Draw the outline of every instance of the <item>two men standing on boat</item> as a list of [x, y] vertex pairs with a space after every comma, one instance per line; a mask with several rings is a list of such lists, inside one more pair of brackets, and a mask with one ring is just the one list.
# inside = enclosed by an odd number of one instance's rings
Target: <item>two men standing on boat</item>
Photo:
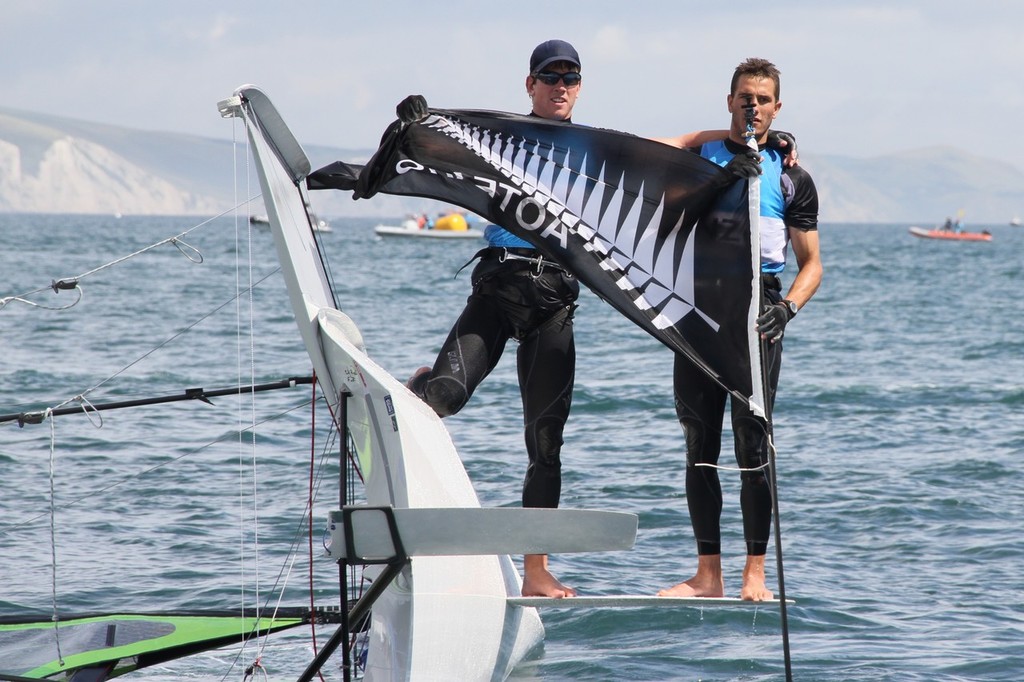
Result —
[[[517, 358], [529, 462], [522, 493], [523, 507], [558, 507], [561, 487], [560, 454], [564, 427], [570, 410], [575, 366], [573, 319], [579, 287], [574, 275], [501, 226], [491, 224], [484, 233], [489, 245], [477, 254], [481, 259], [472, 274], [473, 290], [432, 367], [421, 367], [408, 382], [409, 388], [443, 417], [460, 412], [484, 378], [494, 369], [510, 338], [519, 342]], [[756, 322], [766, 347], [770, 406], [777, 386], [784, 327], [817, 290], [822, 272], [817, 240], [817, 194], [809, 175], [799, 167], [784, 167], [782, 153], [768, 146], [770, 127], [780, 108], [778, 69], [765, 60], [751, 59], [736, 68], [727, 102], [732, 119], [728, 132], [694, 133], [660, 141], [691, 150], [729, 169], [734, 178], [762, 174], [761, 204], [762, 284], [767, 304]], [[721, 489], [716, 468], [721, 445], [721, 426], [728, 394], [687, 359], [677, 355], [674, 379], [677, 414], [687, 437], [687, 499], [698, 548], [697, 575], [660, 593], [666, 596], [724, 597], [720, 539]], [[745, 404], [732, 405], [732, 419], [742, 483], [741, 499], [748, 556], [740, 596], [751, 601], [773, 597], [765, 582], [764, 561], [771, 530], [772, 497], [767, 472], [768, 429], [765, 420], [754, 416]], [[532, 103], [531, 115], [558, 121], [570, 121], [581, 86], [581, 61], [575, 49], [563, 40], [549, 40], [533, 50], [525, 86]], [[550, 573], [547, 555], [529, 555], [524, 558], [524, 596], [571, 597], [577, 593]], [[398, 105], [397, 114], [405, 125], [423, 119], [429, 112], [422, 96], [410, 96]], [[779, 278], [791, 243], [800, 269], [784, 299]], [[752, 122], [759, 152], [746, 149], [748, 117]]]

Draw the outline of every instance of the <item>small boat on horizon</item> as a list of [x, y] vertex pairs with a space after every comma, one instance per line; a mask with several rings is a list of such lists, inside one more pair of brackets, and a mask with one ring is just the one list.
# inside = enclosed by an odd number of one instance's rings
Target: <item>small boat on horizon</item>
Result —
[[955, 241], [992, 241], [992, 234], [988, 231], [974, 232], [960, 231], [937, 228], [929, 229], [915, 226], [911, 226], [908, 231], [913, 235], [922, 238]]
[[476, 229], [470, 228], [466, 219], [462, 214], [457, 212], [445, 215], [433, 221], [426, 220], [425, 216], [407, 218], [398, 226], [378, 224], [374, 229], [376, 234], [380, 236], [391, 236], [454, 239], [478, 239], [483, 237], [483, 231]]

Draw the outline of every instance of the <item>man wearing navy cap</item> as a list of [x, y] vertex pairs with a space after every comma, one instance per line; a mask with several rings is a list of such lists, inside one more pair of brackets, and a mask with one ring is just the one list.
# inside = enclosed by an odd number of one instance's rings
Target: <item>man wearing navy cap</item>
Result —
[[570, 120], [573, 108], [579, 93], [582, 78], [580, 74], [581, 64], [576, 50], [567, 42], [559, 40], [549, 40], [537, 46], [531, 55], [529, 75], [526, 80], [526, 89], [533, 102], [532, 114], [554, 120]]
[[[443, 417], [457, 413], [468, 401], [476, 388], [497, 364], [509, 339], [518, 341], [517, 365], [524, 415], [525, 439], [529, 461], [522, 493], [523, 507], [557, 508], [561, 491], [560, 451], [564, 426], [569, 414], [574, 383], [575, 355], [573, 316], [580, 287], [574, 276], [556, 263], [542, 256], [531, 244], [497, 225], [489, 225], [484, 232], [489, 245], [478, 254], [481, 260], [472, 273], [473, 290], [462, 313], [451, 330], [432, 368], [422, 366], [409, 381], [408, 387]], [[532, 103], [531, 115], [569, 123], [581, 88], [581, 60], [573, 45], [561, 40], [547, 40], [533, 49], [524, 85]], [[527, 555], [524, 560], [523, 596], [575, 597], [577, 591], [560, 583], [549, 571], [547, 555]], [[397, 105], [398, 117], [407, 124], [429, 115], [424, 97], [413, 94]], [[684, 141], [686, 146], [725, 137], [729, 131], [704, 131], [681, 136], [671, 142]], [[757, 172], [757, 160], [742, 165], [740, 156], [729, 168], [733, 174], [746, 175]]]
[[[573, 275], [543, 256], [532, 245], [495, 224], [484, 229], [488, 247], [482, 250], [472, 276], [473, 291], [431, 368], [421, 367], [409, 381], [409, 388], [443, 417], [457, 413], [468, 401], [476, 388], [497, 364], [509, 339], [518, 341], [517, 366], [523, 408], [526, 446], [529, 460], [522, 492], [523, 507], [557, 508], [561, 488], [560, 453], [574, 385], [575, 356], [573, 317], [580, 286]], [[581, 87], [581, 61], [575, 48], [563, 40], [548, 40], [534, 48], [524, 86], [532, 102], [531, 115], [553, 120], [569, 121]], [[524, 559], [523, 596], [575, 597], [577, 591], [562, 584], [548, 569], [548, 555], [527, 555]], [[397, 108], [398, 117], [407, 124], [427, 116], [426, 100], [419, 95], [406, 98]]]

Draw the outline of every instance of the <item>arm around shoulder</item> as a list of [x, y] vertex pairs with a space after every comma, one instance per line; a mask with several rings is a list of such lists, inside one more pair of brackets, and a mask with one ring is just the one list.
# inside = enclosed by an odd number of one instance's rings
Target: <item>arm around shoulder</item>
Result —
[[695, 131], [672, 137], [656, 137], [651, 139], [655, 141], [682, 149], [686, 149], [694, 147], [698, 147], [706, 143], [721, 140], [728, 138], [729, 130], [707, 130], [705, 131]]

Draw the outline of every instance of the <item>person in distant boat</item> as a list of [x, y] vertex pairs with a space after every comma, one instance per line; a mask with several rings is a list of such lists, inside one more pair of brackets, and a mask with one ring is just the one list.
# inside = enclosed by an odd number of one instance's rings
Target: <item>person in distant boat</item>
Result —
[[[768, 404], [774, 403], [782, 355], [782, 339], [787, 325], [816, 292], [823, 276], [817, 227], [818, 200], [816, 188], [809, 174], [799, 166], [786, 166], [779, 152], [767, 145], [770, 127], [781, 108], [779, 69], [768, 60], [754, 58], [743, 61], [734, 71], [726, 106], [732, 117], [728, 140], [706, 143], [693, 150], [722, 166], [746, 150], [746, 112], [752, 108], [754, 133], [761, 157], [760, 212], [761, 278], [765, 306], [756, 322], [766, 350], [769, 387]], [[674, 390], [677, 415], [685, 434], [687, 459], [685, 485], [688, 506], [699, 557], [695, 576], [661, 592], [659, 596], [688, 597], [722, 597], [725, 593], [721, 561], [720, 519], [723, 501], [717, 467], [727, 393], [683, 355], [675, 355]], [[746, 558], [740, 595], [743, 600], [763, 601], [774, 597], [765, 580], [765, 558], [771, 530], [772, 500], [769, 475], [767, 422], [730, 397], [735, 456], [741, 470], [740, 497], [746, 546]], [[788, 248], [792, 249], [799, 269], [784, 297], [781, 292], [780, 273], [785, 269]], [[686, 135], [665, 142], [684, 147]]]
[[[500, 225], [488, 225], [483, 233], [489, 245], [477, 254], [480, 259], [471, 276], [473, 290], [432, 366], [419, 368], [407, 385], [442, 417], [454, 415], [465, 406], [480, 383], [495, 368], [510, 338], [518, 342], [517, 360], [528, 463], [522, 494], [523, 507], [555, 508], [559, 504], [561, 489], [561, 452], [564, 428], [570, 411], [575, 375], [575, 348], [573, 322], [580, 285], [573, 274]], [[531, 116], [569, 122], [582, 85], [581, 60], [574, 46], [562, 40], [549, 40], [537, 46], [531, 55], [525, 87], [532, 104]], [[523, 596], [575, 597], [576, 590], [561, 583], [549, 570], [547, 555], [527, 555], [524, 559]], [[417, 122], [428, 114], [425, 98], [412, 94], [397, 106], [398, 118], [405, 123]], [[735, 174], [756, 172], [756, 161], [745, 165], [737, 163], [731, 171]], [[703, 139], [702, 134], [694, 133], [692, 139]]]
[[943, 226], [941, 230], [948, 231], [953, 231], [953, 223], [951, 218], [947, 217]]

